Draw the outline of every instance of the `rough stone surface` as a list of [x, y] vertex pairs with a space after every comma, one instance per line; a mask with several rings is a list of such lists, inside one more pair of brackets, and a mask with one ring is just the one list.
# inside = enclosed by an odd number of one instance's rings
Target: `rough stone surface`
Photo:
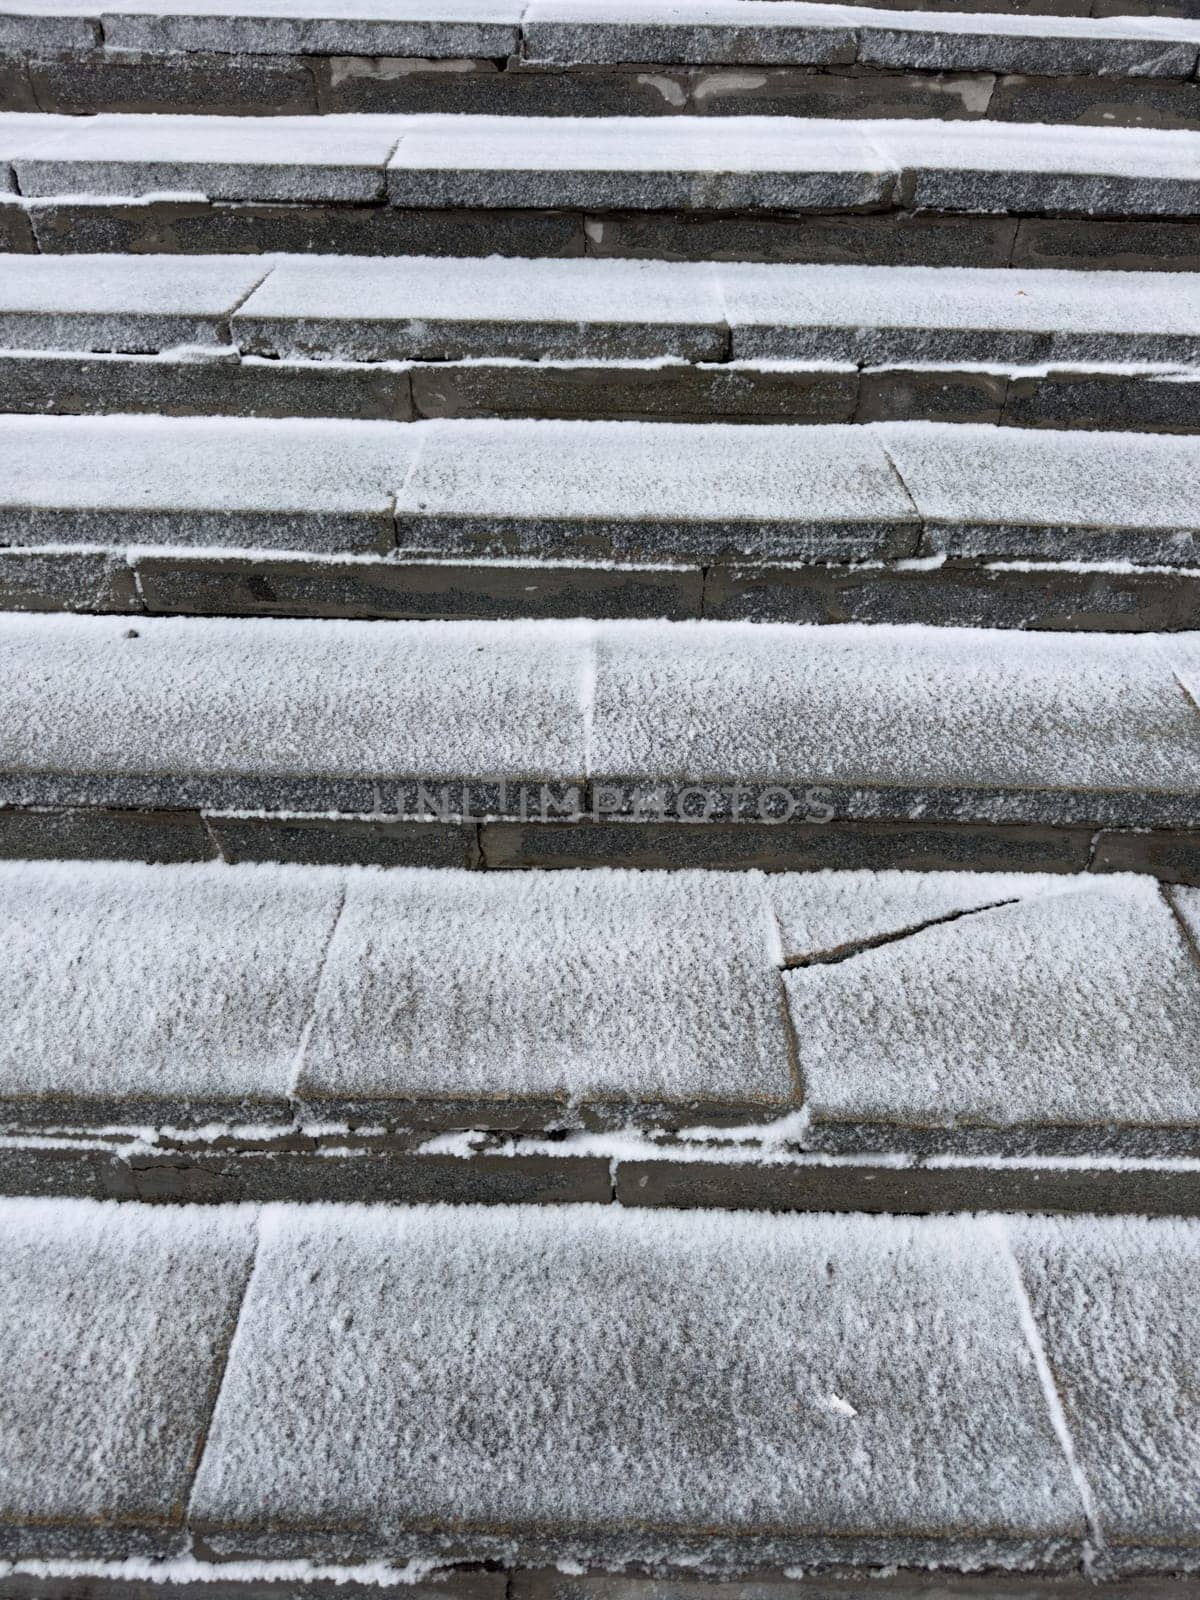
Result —
[[253, 1252], [253, 1218], [238, 1211], [156, 1210], [79, 1202], [9, 1199], [0, 1204], [0, 1397], [5, 1422], [0, 1449], [0, 1541], [5, 1555], [172, 1553], [183, 1546], [185, 1504]]
[[824, 1148], [1002, 1148], [1016, 1154], [1039, 1148], [1071, 1149], [1072, 1142], [1145, 1154], [1171, 1153], [1174, 1127], [1190, 1150], [1199, 1106], [1192, 1067], [1200, 1031], [1200, 968], [1161, 892], [1144, 881], [1100, 878], [1074, 892], [1014, 900], [1012, 890], [995, 884], [991, 904], [964, 915], [919, 916], [898, 911], [894, 935], [873, 949], [864, 933], [849, 935], [841, 956], [817, 954], [784, 976], [814, 1137]]
[[[824, 1559], [919, 1551], [932, 1559], [1063, 1560], [1083, 1529], [1078, 1497], [1050, 1424], [1002, 1257], [980, 1223], [851, 1218], [806, 1219], [523, 1207], [482, 1211], [293, 1209], [264, 1215], [257, 1263], [196, 1483], [192, 1520], [213, 1550], [327, 1553], [493, 1551], [507, 1559], [705, 1559], [734, 1569], [805, 1552]], [[278, 1353], [287, 1350], [291, 1382], [278, 1384]]]
[[7, 957], [0, 980], [5, 1027], [0, 1040], [0, 1117], [53, 1124], [144, 1120], [154, 1106], [170, 1121], [221, 1114], [229, 1121], [259, 1121], [281, 1115], [306, 1014], [338, 911], [341, 883], [329, 874], [250, 866], [233, 873], [214, 865], [170, 867], [49, 862], [0, 864], [0, 920]]
[[12, 416], [0, 419], [0, 537], [17, 545], [61, 542], [219, 545], [382, 552], [393, 546], [392, 494], [411, 464], [418, 436], [400, 425], [338, 421]]
[[508, 873], [479, 877], [421, 872], [388, 878], [354, 877], [326, 960], [312, 1025], [297, 1064], [295, 1093], [317, 1118], [341, 1119], [346, 1102], [369, 1121], [380, 1120], [371, 1103], [471, 1099], [496, 1102], [488, 1123], [522, 1117], [522, 1100], [553, 1104], [572, 1122], [583, 1104], [621, 1122], [632, 1108], [661, 1104], [673, 1120], [691, 1106], [700, 1120], [765, 1117], [791, 1101], [792, 1087], [777, 976], [768, 958], [762, 893], [753, 878], [683, 873], [649, 879], [640, 874], [585, 873], [574, 876]]
[[1083, 1480], [1088, 1484], [1099, 1533], [1102, 1564], [1118, 1571], [1194, 1570], [1200, 1562], [1196, 1524], [1197, 1464], [1193, 1446], [1198, 1422], [1195, 1376], [1200, 1350], [1189, 1285], [1194, 1281], [1200, 1254], [1200, 1230], [1194, 1220], [1123, 1218], [1102, 1219], [1020, 1219], [1003, 1225], [1016, 1257]]

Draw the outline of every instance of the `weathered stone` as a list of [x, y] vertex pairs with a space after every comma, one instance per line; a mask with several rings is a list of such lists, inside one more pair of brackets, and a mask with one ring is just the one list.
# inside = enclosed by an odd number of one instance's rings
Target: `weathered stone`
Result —
[[[766, 1218], [598, 1207], [288, 1210], [263, 1217], [257, 1261], [192, 1496], [192, 1526], [214, 1553], [347, 1559], [493, 1553], [511, 1566], [558, 1559], [607, 1566], [646, 1562], [660, 1569], [698, 1562], [730, 1572], [827, 1561], [1070, 1566], [1085, 1524], [1025, 1341], [1004, 1258], [985, 1224], [966, 1219]], [[278, 1349], [289, 1351], [289, 1383], [278, 1383]], [[842, 1471], [848, 1448], [863, 1466]]]
[[[823, 962], [821, 951], [784, 974], [810, 1121], [806, 1139], [819, 1149], [1072, 1154], [1109, 1152], [1134, 1156], [1194, 1155], [1200, 1147], [1200, 1105], [1190, 1064], [1200, 1035], [1200, 965], [1160, 892], [1144, 880], [1095, 878], [1059, 892], [1015, 900], [997, 879], [997, 903], [951, 920], [936, 918], [886, 943]], [[1056, 1011], [1056, 998], [1070, 993], [1072, 1006]], [[877, 1071], [886, 1050], [887, 1074]]]
[[231, 863], [268, 861], [328, 865], [358, 864], [402, 867], [473, 868], [480, 864], [476, 825], [404, 822], [352, 818], [242, 816], [211, 813], [203, 819], [224, 860]]
[[1000, 121], [1106, 126], [1193, 129], [1200, 127], [1200, 83], [1167, 83], [1135, 78], [1057, 77], [1001, 76], [988, 106], [988, 117]]
[[1200, 580], [1181, 573], [1108, 571], [1042, 563], [980, 564], [948, 561], [938, 567], [842, 567], [717, 564], [706, 570], [703, 614], [709, 618], [784, 623], [917, 623], [953, 626], [1130, 632], [1167, 632], [1194, 628], [1200, 609]]
[[1200, 1358], [1200, 1338], [1190, 1290], [1200, 1264], [1200, 1227], [1195, 1220], [1124, 1218], [1098, 1219], [1015, 1218], [1002, 1224], [1017, 1262], [1082, 1483], [1086, 1483], [1101, 1562], [1108, 1571], [1195, 1572], [1200, 1566], [1196, 1524], [1197, 1464], [1193, 1446], [1199, 1418], [1194, 1374]]
[[116, 354], [97, 356], [67, 352], [0, 352], [0, 381], [9, 412], [79, 414], [115, 413], [175, 416], [334, 417], [351, 420], [411, 420], [410, 374], [407, 368], [365, 365], [358, 368], [330, 364], [257, 361], [216, 354], [212, 360], [177, 359], [169, 352], [153, 357]]
[[585, 239], [581, 214], [561, 211], [517, 212], [501, 210], [406, 210], [395, 206], [226, 204], [202, 202], [153, 201], [105, 204], [48, 200], [29, 208], [39, 248], [46, 251], [223, 253], [324, 252], [366, 255], [583, 255]]
[[1038, 218], [1023, 218], [1017, 227], [1010, 263], [1015, 266], [1061, 268], [1168, 271], [1179, 272], [1200, 270], [1200, 224], [1189, 221], [1171, 221], [1148, 217], [1134, 220], [1062, 220]]
[[80, 115], [93, 112], [248, 115], [289, 115], [314, 113], [319, 109], [313, 76], [304, 62], [286, 57], [183, 53], [155, 54], [106, 48], [92, 52], [33, 56], [28, 66], [39, 109]]
[[[1043, 1167], [1027, 1162], [939, 1163], [874, 1164], [869, 1154], [858, 1161], [806, 1158], [709, 1162], [688, 1160], [617, 1160], [616, 1199], [628, 1206], [711, 1207], [730, 1209], [901, 1214], [962, 1213], [971, 1211], [1162, 1215], [1200, 1215], [1200, 1174], [1193, 1170], [1152, 1164], [1127, 1166], [1050, 1163]], [[990, 1586], [980, 1600], [997, 1600]]]
[[1061, 368], [1031, 377], [1012, 376], [1005, 390], [1001, 420], [1006, 424], [1043, 427], [1136, 430], [1171, 433], [1200, 431], [1200, 372], [1157, 377], [1152, 373], [1095, 373]]
[[1001, 373], [948, 371], [909, 371], [901, 367], [861, 371], [859, 379], [859, 399], [855, 417], [858, 422], [901, 420], [995, 423], [1000, 422], [1009, 379]]
[[105, 41], [112, 47], [165, 53], [207, 51], [229, 54], [287, 54], [505, 58], [516, 53], [521, 6], [514, 0], [496, 0], [484, 5], [392, 4], [381, 14], [345, 10], [339, 15], [299, 3], [290, 15], [278, 5], [258, 8], [249, 0], [242, 9], [205, 14], [202, 6], [191, 12], [121, 11], [105, 12]]
[[6, 1425], [4, 1433], [0, 1541], [6, 1556], [173, 1554], [185, 1549], [184, 1509], [253, 1256], [254, 1220], [245, 1213], [123, 1207], [83, 1201], [7, 1200], [0, 1232], [0, 1293], [4, 1308], [0, 1376]]
[[260, 615], [404, 619], [540, 617], [699, 617], [703, 577], [700, 567], [481, 562], [469, 564], [407, 560], [329, 562], [273, 560], [265, 557], [191, 558], [184, 554], [145, 557], [135, 560], [140, 590], [147, 611], [204, 615]]
[[678, 822], [583, 821], [567, 824], [548, 822], [484, 822], [479, 833], [484, 865], [489, 868], [559, 868], [624, 865], [646, 868], [762, 868], [769, 871], [862, 868], [1081, 871], [1088, 865], [1091, 832], [1058, 828], [880, 823], [789, 824], [711, 823], [701, 827]]
[[121, 553], [86, 550], [75, 552], [0, 548], [0, 609], [38, 611], [133, 612], [142, 610], [133, 575]]
[[690, 75], [686, 110], [691, 114], [871, 118], [935, 118], [941, 120], [972, 119], [986, 114], [994, 80], [987, 74], [910, 73], [854, 68], [802, 72], [794, 69], [699, 68]]
[[1147, 872], [1168, 882], [1194, 886], [1200, 884], [1200, 831], [1173, 833], [1149, 831], [1118, 832], [1104, 831], [1098, 834], [1095, 841], [1094, 870], [1098, 872]]
[[57, 13], [52, 6], [33, 5], [23, 13], [16, 7], [0, 16], [0, 50], [25, 52], [45, 50], [89, 51], [100, 41], [99, 4], [89, 16], [86, 7], [67, 3]]
[[414, 410], [426, 417], [509, 416], [697, 421], [762, 419], [802, 422], [849, 422], [854, 416], [859, 381], [856, 369], [756, 367], [753, 363], [651, 367], [625, 366], [616, 362], [594, 367], [515, 362], [499, 364], [433, 364], [411, 369]]
[[[1009, 265], [1017, 220], [1009, 217], [941, 218], [899, 212], [838, 216], [718, 216], [698, 211], [690, 213], [588, 215], [585, 224], [590, 255], [650, 256], [662, 259], [995, 266]], [[1071, 228], [1085, 231], [1088, 225], [1072, 223]]]
[[858, 62], [865, 64], [930, 71], [958, 71], [1178, 79], [1188, 79], [1196, 69], [1196, 43], [1098, 23], [1085, 28], [1042, 28], [1028, 22], [1018, 28], [980, 23], [939, 29], [933, 17], [919, 17], [916, 26], [865, 26], [858, 30]]
[[36, 246], [29, 211], [0, 192], [0, 246], [5, 252], [28, 254], [35, 252]]
[[512, 61], [502, 71], [496, 62], [473, 60], [441, 61], [337, 56], [311, 59], [322, 111], [335, 112], [602, 116], [667, 114], [687, 102], [688, 69], [652, 69], [639, 73], [601, 69], [520, 71]]
[[742, 24], [699, 15], [689, 18], [686, 13], [666, 6], [631, 6], [625, 15], [599, 7], [590, 18], [584, 8], [555, 5], [555, 0], [535, 0], [522, 17], [523, 56], [531, 62], [612, 64], [642, 62], [659, 64], [828, 65], [855, 61], [857, 36], [835, 12], [824, 25], [817, 14], [802, 24], [790, 21], [780, 12], [778, 22], [759, 16]]
[[1, 54], [0, 59], [0, 112], [37, 112], [40, 108], [31, 86], [25, 60], [21, 55]]
[[218, 856], [217, 846], [198, 812], [118, 811], [91, 807], [84, 809], [55, 808], [27, 810], [0, 808], [0, 859], [123, 859], [146, 862], [171, 863], [208, 860]]

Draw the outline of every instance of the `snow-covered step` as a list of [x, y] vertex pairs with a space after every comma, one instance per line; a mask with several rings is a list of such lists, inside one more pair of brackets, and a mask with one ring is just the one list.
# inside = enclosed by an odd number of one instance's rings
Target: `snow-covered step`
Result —
[[778, 114], [945, 117], [1195, 126], [1200, 106], [1195, 74], [1200, 38], [1195, 22], [1122, 16], [1107, 18], [890, 11], [788, 0], [660, 0], [636, 7], [627, 0], [477, 0], [473, 3], [338, 7], [321, 0], [294, 0], [285, 6], [254, 0], [217, 9], [197, 4], [102, 6], [51, 3], [34, 7], [12, 0], [0, 17], [8, 105], [53, 111], [415, 112], [432, 111], [574, 114], [720, 114], [745, 110]]
[[815, 427], [476, 420], [403, 424], [324, 420], [0, 415], [0, 545], [214, 546], [411, 556], [646, 561], [844, 561], [922, 556], [993, 557], [1197, 566], [1196, 496], [1200, 485], [1200, 439], [1185, 437], [910, 423]]
[[[180, 1190], [228, 1196], [369, 1197], [382, 1172], [386, 1194], [424, 1194], [456, 1164], [462, 1193], [525, 1180], [558, 1166], [562, 1191], [595, 1181], [597, 1160], [616, 1162], [618, 1198], [640, 1203], [623, 1162], [687, 1184], [694, 1164], [711, 1187], [735, 1160], [743, 1196], [764, 1178], [773, 1198], [803, 1205], [820, 1154], [903, 1170], [910, 1210], [951, 1171], [928, 1158], [960, 1158], [963, 1184], [976, 1157], [1028, 1161], [1027, 1202], [1064, 1157], [1100, 1192], [1110, 1158], [1126, 1195], [1165, 1161], [1195, 1182], [1200, 1146], [1200, 1098], [1193, 1067], [1200, 1036], [1200, 892], [1134, 876], [977, 873], [462, 872], [260, 865], [0, 862], [0, 922], [12, 957], [0, 980], [0, 1186], [146, 1188], [177, 1161]], [[557, 1150], [550, 1139], [581, 1129]]]
[[[330, 827], [422, 844], [409, 824], [435, 824], [433, 849], [493, 818], [511, 819], [507, 850], [594, 853], [705, 852], [710, 827], [718, 846], [752, 865], [756, 851], [826, 851], [844, 865], [860, 824], [891, 835], [895, 851], [952, 850], [955, 833], [970, 850], [972, 828], [1014, 830], [1050, 856], [1101, 829], [1163, 829], [1157, 837], [1131, 835], [1146, 860], [1175, 847], [1183, 863], [1200, 822], [1200, 715], [1196, 709], [1196, 637], [1030, 634], [947, 628], [824, 628], [703, 623], [389, 623], [7, 615], [0, 616], [0, 803], [11, 840], [78, 825], [89, 845], [57, 853], [142, 854], [171, 818], [185, 853], [202, 814], [264, 812], [287, 834], [290, 820]], [[268, 825], [268, 849], [284, 848]]]
[[[931, 259], [950, 264], [1023, 264], [1066, 248], [1056, 265], [1167, 267], [1180, 251], [1194, 251], [1194, 224], [1168, 250], [1129, 225], [1136, 219], [1188, 219], [1200, 212], [1200, 132], [965, 123], [952, 131], [921, 121], [737, 117], [668, 119], [648, 144], [641, 117], [348, 116], [249, 118], [128, 115], [73, 119], [9, 118], [0, 129], [0, 181], [15, 192], [42, 251], [346, 250], [354, 253], [683, 255], [754, 258], [766, 248], [765, 222], [787, 237], [771, 254], [811, 260]], [[1073, 243], [1061, 244], [1056, 218], [1072, 217]], [[711, 217], [699, 231], [684, 225]], [[819, 229], [807, 213], [826, 215]]]
[[4, 1523], [8, 1550], [51, 1578], [70, 1557], [213, 1555], [268, 1563], [473, 1562], [490, 1557], [511, 1570], [568, 1562], [572, 1571], [646, 1564], [665, 1574], [738, 1574], [787, 1565], [870, 1571], [889, 1564], [1035, 1573], [1189, 1571], [1197, 1565], [1194, 1366], [1197, 1342], [1189, 1290], [1200, 1248], [1194, 1221], [1130, 1219], [781, 1217], [572, 1208], [154, 1208], [6, 1201], [0, 1247], [7, 1360], [0, 1369], [6, 1410]]

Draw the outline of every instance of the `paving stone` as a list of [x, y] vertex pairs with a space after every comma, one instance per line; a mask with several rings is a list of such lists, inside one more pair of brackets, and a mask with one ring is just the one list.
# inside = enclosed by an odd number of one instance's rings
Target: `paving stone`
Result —
[[30, 59], [29, 72], [40, 109], [78, 115], [101, 112], [176, 114], [299, 115], [319, 112], [315, 80], [307, 58], [244, 54], [235, 56], [197, 52], [161, 54], [107, 48], [92, 51], [38, 55]]
[[518, 0], [391, 0], [374, 11], [359, 0], [173, 0], [163, 4], [153, 0], [148, 4], [133, 4], [104, 14], [105, 41], [112, 47], [153, 51], [209, 51], [231, 53], [353, 54], [435, 58], [506, 57], [516, 52], [521, 5]]
[[65, 859], [134, 861], [152, 863], [198, 862], [215, 859], [219, 853], [215, 838], [198, 811], [105, 810], [100, 808], [42, 808], [26, 810], [0, 807], [0, 859], [61, 861]]
[[401, 141], [388, 167], [388, 198], [399, 206], [559, 207], [726, 210], [817, 210], [879, 205], [889, 197], [894, 170], [863, 131], [866, 124], [742, 117], [727, 129], [719, 119], [675, 119], [656, 126], [653, 144], [647, 142], [642, 118], [456, 118], [452, 123], [420, 118]]
[[911, 504], [881, 449], [863, 430], [850, 428], [479, 420], [436, 426], [396, 500], [398, 547], [472, 549], [482, 556], [515, 547], [520, 554], [636, 557], [693, 561], [731, 553], [839, 560], [913, 551], [916, 535]]
[[1113, 1571], [1195, 1571], [1200, 1562], [1196, 1521], [1197, 1469], [1194, 1443], [1198, 1417], [1194, 1376], [1200, 1353], [1190, 1291], [1200, 1255], [1200, 1231], [1194, 1221], [1129, 1217], [1061, 1219], [1041, 1218], [1012, 1220], [1002, 1225], [1016, 1257], [1082, 1479], [1088, 1485], [1102, 1541], [1099, 1562]]
[[1146, 219], [1107, 221], [1089, 218], [1086, 223], [1076, 219], [1068, 221], [1044, 218], [1023, 218], [1018, 225], [1011, 255], [1011, 265], [1032, 267], [1165, 271], [1178, 272], [1200, 270], [1200, 232], [1192, 222]]
[[1068, 368], [1049, 371], [1035, 378], [1012, 378], [1006, 385], [1002, 421], [1017, 426], [1083, 428], [1102, 430], [1135, 430], [1153, 433], [1192, 433], [1200, 431], [1200, 368], [1172, 374], [1153, 372], [1088, 372]]
[[[264, 1215], [257, 1263], [196, 1482], [192, 1523], [213, 1551], [351, 1556], [494, 1551], [513, 1566], [540, 1560], [679, 1562], [698, 1559], [733, 1570], [780, 1560], [912, 1558], [1006, 1566], [1040, 1559], [1068, 1565], [1082, 1528], [1078, 1497], [1054, 1435], [1001, 1256], [982, 1224], [968, 1221], [677, 1215], [606, 1207], [278, 1210]], [[290, 1383], [278, 1384], [281, 1350], [287, 1350]]]
[[578, 212], [426, 211], [378, 205], [251, 204], [146, 199], [128, 202], [76, 200], [34, 202], [20, 213], [27, 230], [32, 220], [38, 248], [48, 253], [86, 251], [207, 254], [230, 251], [243, 254], [316, 251], [365, 255], [430, 254], [447, 255], [581, 255], [584, 247], [583, 219]]
[[[581, 693], [587, 662], [587, 627], [572, 623], [437, 623], [141, 618], [40, 617], [0, 614], [0, 730], [4, 804], [181, 807], [217, 809], [405, 814], [408, 792], [430, 784], [436, 803], [450, 805], [467, 779], [511, 784], [514, 805], [522, 782], [579, 782], [585, 763]], [[482, 796], [495, 811], [498, 793]]]
[[1012, 1154], [1083, 1149], [1150, 1155], [1194, 1153], [1198, 1098], [1192, 1064], [1200, 1031], [1200, 966], [1157, 887], [1141, 879], [1099, 878], [1077, 890], [1002, 904], [999, 884], [991, 907], [921, 928], [919, 901], [891, 913], [918, 931], [860, 950], [887, 917], [868, 913], [865, 934], [848, 936], [853, 916], [831, 924], [843, 945], [784, 974], [814, 1142], [818, 1148], [995, 1149]]
[[397, 424], [335, 421], [11, 416], [0, 419], [0, 535], [11, 543], [52, 542], [233, 545], [318, 550], [386, 550], [393, 545], [392, 492], [411, 463], [418, 436]]
[[858, 62], [936, 71], [994, 71], [1012, 73], [1116, 75], [1186, 79], [1194, 74], [1198, 49], [1194, 30], [1174, 29], [1172, 23], [1121, 19], [1043, 17], [1035, 21], [1022, 15], [932, 15], [918, 11], [891, 16], [885, 26], [873, 21], [858, 30]]
[[[363, 202], [382, 197], [383, 169], [404, 128], [392, 119], [288, 117], [259, 119], [101, 114], [81, 124], [77, 119], [40, 117], [38, 123], [67, 123], [67, 127], [9, 152], [24, 196], [87, 195], [129, 196], [175, 194], [193, 200], [198, 194], [212, 200], [269, 200], [299, 202]], [[5, 153], [5, 136], [0, 130], [0, 154]]]
[[1052, 77], [1017, 75], [1000, 77], [987, 107], [990, 119], [1014, 122], [1192, 129], [1200, 127], [1200, 84], [1153, 81], [1137, 78], [1087, 77]]
[[[522, 563], [514, 561], [428, 561], [401, 559], [291, 562], [269, 557], [192, 558], [181, 552], [135, 559], [138, 587], [147, 613], [181, 613], [190, 615], [378, 618], [404, 620], [604, 617], [691, 618], [700, 616], [704, 574], [699, 566]], [[38, 609], [68, 609], [56, 602], [63, 590], [51, 582]], [[5, 568], [0, 554], [0, 581]]]
[[402, 822], [369, 819], [286, 816], [279, 817], [210, 813], [203, 819], [225, 862], [280, 862], [339, 866], [356, 864], [401, 867], [472, 869], [480, 865], [476, 826], [470, 824]]
[[722, 306], [711, 268], [706, 265], [584, 260], [450, 260], [430, 258], [367, 261], [325, 258], [281, 261], [233, 318], [234, 337], [242, 350], [270, 356], [329, 356], [368, 361], [405, 358], [452, 360], [478, 356], [634, 358], [674, 357], [689, 361], [722, 359], [727, 343]]
[[735, 784], [744, 814], [826, 823], [831, 819], [1083, 823], [1111, 810], [1113, 826], [1136, 825], [1125, 807], [1152, 813], [1200, 776], [1200, 720], [1148, 639], [1130, 636], [1019, 634], [970, 629], [843, 626], [835, 630], [753, 624], [680, 623], [661, 628], [635, 622], [607, 625], [598, 635], [591, 741], [591, 777], [620, 805], [654, 804], [660, 809], [686, 788], [691, 814], [712, 820], [728, 813]]
[[387, 1102], [413, 1102], [417, 1118], [461, 1116], [435, 1108], [459, 1101], [481, 1102], [488, 1126], [529, 1126], [544, 1105], [568, 1125], [582, 1114], [620, 1124], [631, 1116], [761, 1121], [791, 1103], [792, 1087], [777, 975], [769, 959], [762, 893], [753, 878], [690, 874], [584, 873], [572, 876], [511, 873], [488, 875], [412, 872], [387, 878], [354, 877], [324, 968], [312, 1026], [297, 1066], [294, 1091], [315, 1120], [404, 1120], [411, 1112], [382, 1109]]
[[1200, 832], [1166, 833], [1140, 830], [1124, 832], [1101, 832], [1096, 836], [1094, 850], [1094, 869], [1098, 872], [1147, 872], [1169, 883], [1200, 886]]
[[193, 258], [181, 263], [159, 256], [78, 256], [39, 256], [33, 261], [0, 257], [0, 339], [17, 350], [48, 349], [159, 351], [172, 345], [229, 344], [228, 316], [269, 271], [267, 263], [237, 257]]
[[84, 1201], [8, 1199], [0, 1207], [0, 1287], [4, 1432], [0, 1535], [7, 1556], [171, 1554], [184, 1548], [183, 1512], [253, 1251], [253, 1218], [246, 1213], [121, 1207]]
[[[33, 413], [251, 417], [333, 417], [351, 420], [409, 420], [412, 415], [410, 373], [404, 366], [366, 365], [357, 368], [329, 363], [238, 359], [230, 350], [213, 347], [207, 360], [194, 346], [186, 352], [168, 351], [156, 356], [45, 351], [29, 353], [0, 350], [0, 380], [9, 412]], [[136, 258], [178, 263], [178, 256]]]
[[[21, 206], [6, 199], [4, 193], [0, 192], [0, 244], [6, 252], [20, 253], [26, 255], [33, 253], [36, 248], [28, 212]], [[0, 191], [4, 188], [4, 174], [0, 169]]]
[[924, 522], [924, 548], [957, 556], [997, 555], [1190, 566], [1200, 565], [1200, 546], [1194, 528], [1196, 496], [1200, 489], [1200, 443], [1187, 437], [909, 423], [883, 426], [880, 435]]
[[753, 0], [704, 0], [703, 4], [681, 6], [673, 0], [648, 0], [643, 5], [609, 0], [534, 0], [524, 11], [521, 30], [524, 56], [530, 61], [608, 63], [635, 62], [672, 63], [806, 64], [824, 65], [853, 62], [858, 42], [842, 9], [790, 3], [785, 11]]
[[0, 607], [7, 610], [37, 611], [136, 612], [141, 610], [134, 579], [122, 552], [89, 550], [28, 550], [0, 548]]
[[1186, 274], [1047, 272], [941, 267], [805, 266], [756, 263], [718, 266], [717, 277], [725, 302], [734, 358], [931, 362], [962, 360], [998, 364], [1056, 358], [1065, 361], [1187, 361], [1200, 357], [1200, 279]]
[[284, 1116], [292, 1066], [339, 905], [340, 883], [334, 874], [251, 865], [235, 873], [213, 864], [166, 867], [105, 863], [19, 862], [0, 865], [7, 960], [3, 974], [5, 1028], [0, 1044], [0, 1115], [21, 1125], [191, 1120], [268, 1121]]

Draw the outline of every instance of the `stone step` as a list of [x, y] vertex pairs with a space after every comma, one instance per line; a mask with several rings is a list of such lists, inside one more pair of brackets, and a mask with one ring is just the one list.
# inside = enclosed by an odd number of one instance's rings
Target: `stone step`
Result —
[[1200, 892], [1128, 874], [637, 872], [526, 872], [24, 861], [0, 864], [0, 922], [11, 957], [0, 977], [0, 1191], [170, 1199], [585, 1200], [640, 1205], [720, 1204], [805, 1209], [976, 1209], [1197, 1210], [1200, 1197], [1200, 1096], [1193, 1066], [1200, 1039]]
[[8, 411], [329, 416], [365, 419], [490, 415], [777, 421], [973, 420], [1039, 426], [1200, 432], [1200, 274], [664, 262], [592, 259], [367, 258], [0, 255], [0, 381]]
[[[287, 1571], [295, 1593], [314, 1564], [378, 1563], [376, 1583], [408, 1560], [446, 1568], [450, 1595], [558, 1593], [524, 1570], [567, 1563], [566, 1583], [616, 1584], [602, 1569], [649, 1566], [664, 1577], [739, 1577], [791, 1565], [865, 1583], [876, 1567], [937, 1568], [944, 1591], [960, 1569], [990, 1568], [995, 1585], [1093, 1579], [1196, 1569], [1196, 1326], [1190, 1288], [1200, 1249], [1196, 1223], [1175, 1219], [686, 1215], [599, 1208], [147, 1207], [21, 1200], [0, 1209], [6, 1360], [3, 1523], [7, 1549], [45, 1583], [75, 1572], [171, 1573], [157, 1562], [191, 1555], [181, 1570], [219, 1578], [214, 1560], [237, 1559], [236, 1576]], [[490, 1575], [453, 1567], [491, 1559], [499, 1587], [476, 1590]]]
[[649, 146], [641, 117], [342, 116], [250, 118], [130, 115], [77, 119], [37, 115], [0, 118], [0, 185], [9, 185], [3, 228], [13, 250], [175, 252], [318, 250], [322, 252], [638, 256], [985, 265], [1178, 268], [1195, 264], [1200, 233], [1200, 133], [1177, 130], [961, 124], [951, 132], [928, 122], [751, 117], [666, 119]]
[[391, 622], [46, 616], [0, 615], [0, 820], [4, 855], [103, 855], [175, 860], [214, 856], [345, 860], [504, 865], [959, 866], [1078, 869], [1099, 861], [1188, 883], [1200, 877], [1200, 722], [1195, 635], [1068, 635], [921, 627], [823, 628], [726, 623]]
[[911, 423], [816, 427], [495, 420], [401, 423], [256, 419], [0, 415], [0, 598], [9, 609], [298, 616], [659, 616], [804, 622], [870, 620], [1171, 631], [1193, 627], [1200, 586], [1195, 505], [1200, 488], [1200, 440], [1186, 437]]
[[1106, 19], [912, 12], [758, 0], [529, 0], [479, 0], [472, 5], [410, 4], [346, 9], [317, 0], [225, 6], [137, 4], [112, 13], [97, 5], [14, 1], [0, 17], [0, 90], [4, 109], [76, 114], [93, 111], [270, 114], [361, 112], [606, 115], [752, 114], [893, 116], [1170, 127], [1200, 127], [1200, 30], [1193, 20], [1123, 16]]

